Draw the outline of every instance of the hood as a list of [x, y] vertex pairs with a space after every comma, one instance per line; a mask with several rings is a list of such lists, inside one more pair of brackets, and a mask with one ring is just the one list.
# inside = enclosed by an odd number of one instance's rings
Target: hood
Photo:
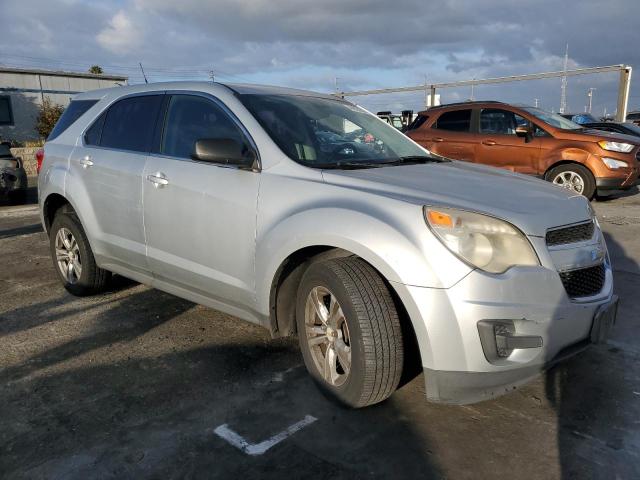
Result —
[[544, 236], [548, 228], [584, 221], [591, 218], [591, 208], [586, 198], [541, 180], [499, 169], [465, 162], [449, 162], [352, 170], [323, 170], [323, 176], [326, 183], [377, 193], [416, 204], [450, 206], [487, 214], [506, 220], [515, 225], [528, 235]]
[[640, 138], [630, 135], [613, 132], [608, 132], [587, 127], [582, 130], [576, 131], [556, 129], [556, 137], [564, 139], [582, 141], [589, 141], [596, 142], [604, 140], [629, 143], [635, 145], [640, 145]]

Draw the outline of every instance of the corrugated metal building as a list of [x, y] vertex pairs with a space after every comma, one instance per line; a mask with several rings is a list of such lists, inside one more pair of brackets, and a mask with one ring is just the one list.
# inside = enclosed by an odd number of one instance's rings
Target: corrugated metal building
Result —
[[53, 102], [66, 106], [73, 95], [85, 91], [127, 84], [127, 77], [111, 75], [29, 69], [0, 67], [0, 137], [2, 141], [13, 140], [21, 142], [28, 140], [38, 140], [38, 135], [34, 127], [39, 108], [44, 98], [48, 98]]

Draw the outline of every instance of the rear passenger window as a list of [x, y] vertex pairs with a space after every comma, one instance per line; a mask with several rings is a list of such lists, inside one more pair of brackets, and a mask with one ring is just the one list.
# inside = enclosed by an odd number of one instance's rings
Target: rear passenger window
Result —
[[50, 133], [47, 139], [49, 141], [55, 139], [77, 120], [90, 108], [97, 103], [97, 100], [74, 100], [68, 105]]
[[157, 116], [162, 102], [163, 95], [148, 95], [126, 98], [117, 102], [108, 109], [105, 118], [99, 145], [103, 147], [140, 152], [148, 152], [150, 149]]
[[516, 135], [516, 127], [520, 124], [529, 124], [526, 120], [521, 117], [517, 117], [513, 112], [500, 109], [482, 109], [480, 116], [480, 132], [487, 134]]
[[462, 132], [469, 132], [471, 124], [471, 109], [466, 109], [462, 110], [456, 110], [443, 113], [437, 120], [433, 128], [444, 130]]
[[165, 155], [182, 158], [190, 158], [194, 150], [195, 142], [200, 139], [233, 139], [242, 144], [246, 144], [245, 137], [239, 128], [224, 110], [210, 100], [202, 97], [190, 95], [173, 95], [168, 106], [164, 131], [161, 147], [161, 153]]

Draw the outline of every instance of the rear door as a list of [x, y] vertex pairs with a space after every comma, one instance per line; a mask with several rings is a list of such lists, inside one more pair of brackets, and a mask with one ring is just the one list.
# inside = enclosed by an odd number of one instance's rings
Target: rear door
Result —
[[147, 243], [148, 261], [154, 276], [161, 281], [231, 306], [245, 306], [254, 303], [254, 268], [257, 202], [260, 173], [190, 159], [197, 139], [231, 138], [248, 145], [253, 143], [232, 114], [222, 103], [212, 97], [194, 94], [172, 94], [168, 99], [161, 137], [156, 153], [149, 156], [144, 173], [144, 217]]
[[74, 149], [70, 163], [70, 174], [79, 178], [77, 183], [85, 189], [82, 196], [90, 205], [79, 206], [84, 215], [83, 222], [88, 230], [94, 253], [102, 266], [117, 265], [143, 273], [148, 273], [142, 209], [142, 177], [161, 103], [164, 94], [147, 94], [123, 98], [112, 105], [99, 117], [85, 133], [82, 144]]
[[476, 134], [472, 132], [472, 109], [467, 108], [463, 109], [446, 111], [439, 115], [432, 126], [428, 129], [424, 130], [429, 150], [439, 155], [458, 160], [471, 161], [475, 161], [475, 144], [478, 140]]
[[531, 126], [529, 121], [509, 110], [498, 108], [482, 108], [479, 113], [479, 131], [480, 141], [476, 147], [476, 162], [502, 168], [521, 173], [534, 174], [538, 173], [538, 165], [540, 157], [540, 141], [538, 137], [534, 136], [527, 138], [516, 135], [516, 126], [521, 125]]

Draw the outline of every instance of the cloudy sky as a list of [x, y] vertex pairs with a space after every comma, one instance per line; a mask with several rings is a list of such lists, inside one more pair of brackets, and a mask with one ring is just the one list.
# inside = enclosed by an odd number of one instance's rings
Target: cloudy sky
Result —
[[[0, 37], [0, 64], [85, 71], [92, 64], [101, 64], [106, 72], [128, 74], [131, 84], [143, 81], [137, 63], [141, 61], [151, 81], [178, 79], [207, 79], [211, 69], [218, 81], [267, 83], [326, 91], [363, 89], [423, 84], [426, 78], [434, 82], [562, 70], [565, 45], [569, 44], [569, 68], [625, 63], [640, 68], [639, 0], [546, 0], [507, 2], [500, 0], [398, 0], [376, 1], [352, 0], [126, 0], [97, 1], [61, 0], [2, 0], [3, 33]], [[558, 110], [560, 98], [560, 79], [475, 88], [474, 97], [533, 104], [536, 98], [542, 107]], [[615, 74], [568, 78], [568, 107], [575, 112], [584, 111], [587, 89], [594, 86], [594, 114], [614, 111], [618, 79]], [[404, 107], [419, 108], [423, 100], [422, 94], [398, 94], [357, 99], [373, 110]], [[443, 103], [470, 98], [470, 88], [441, 90]], [[630, 109], [640, 108], [640, 69], [632, 81]]]

